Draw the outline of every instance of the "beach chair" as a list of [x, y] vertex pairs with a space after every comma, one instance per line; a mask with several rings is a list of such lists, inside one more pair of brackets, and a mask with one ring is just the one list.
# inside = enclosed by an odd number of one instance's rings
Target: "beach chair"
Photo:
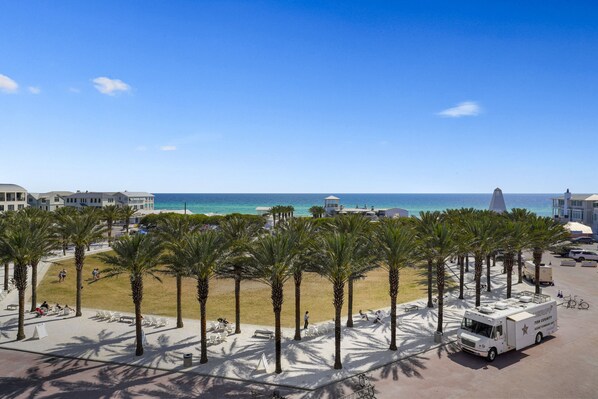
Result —
[[225, 330], [229, 335], [235, 332], [235, 327], [234, 323], [231, 323], [226, 326]]
[[316, 326], [312, 325], [310, 326], [309, 326], [305, 334], [306, 337], [314, 337], [318, 335], [318, 329]]
[[226, 331], [222, 331], [224, 332], [219, 333], [220, 338], [220, 342], [228, 341], [227, 340], [228, 333]]
[[208, 323], [210, 324], [209, 325], [207, 329], [209, 331], [216, 331], [218, 328], [219, 323], [212, 321]]
[[61, 316], [66, 316], [70, 315], [70, 310], [69, 308], [65, 308], [62, 310], [62, 314], [58, 314]]
[[152, 316], [151, 316], [149, 317], [148, 317], [150, 324], [148, 325], [152, 326], [156, 326], [157, 328], [158, 322], [158, 321], [156, 317]]
[[159, 318], [157, 322], [156, 327], [163, 327], [167, 325], [168, 323], [166, 318]]
[[95, 317], [98, 319], [102, 319], [104, 318], [103, 313], [104, 312], [100, 310], [99, 309], [96, 313]]
[[220, 335], [215, 333], [211, 333], [208, 337], [208, 342], [213, 345], [220, 343]]

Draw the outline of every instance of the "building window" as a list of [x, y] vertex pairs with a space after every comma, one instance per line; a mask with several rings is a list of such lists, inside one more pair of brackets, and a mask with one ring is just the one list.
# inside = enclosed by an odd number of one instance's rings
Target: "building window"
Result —
[[0, 212], [3, 212], [4, 210], [4, 205], [0, 205]]
[[0, 201], [5, 201], [5, 194], [6, 193], [2, 192], [0, 194]]
[[583, 219], [583, 211], [581, 210], [572, 210], [572, 219], [581, 220]]
[[8, 205], [8, 211], [14, 211], [14, 205]]
[[571, 202], [571, 206], [581, 207], [582, 205], [582, 201], [576, 200], [572, 201]]
[[54, 202], [59, 202], [59, 200], [60, 200], [58, 196], [57, 196], [55, 197], [54, 198]]

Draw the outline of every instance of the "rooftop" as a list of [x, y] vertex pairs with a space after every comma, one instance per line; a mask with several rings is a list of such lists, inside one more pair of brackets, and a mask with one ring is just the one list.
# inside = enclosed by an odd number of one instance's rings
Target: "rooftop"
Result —
[[14, 184], [0, 184], [0, 190], [1, 192], [12, 191], [18, 191], [25, 192], [28, 191], [24, 188], [18, 185]]

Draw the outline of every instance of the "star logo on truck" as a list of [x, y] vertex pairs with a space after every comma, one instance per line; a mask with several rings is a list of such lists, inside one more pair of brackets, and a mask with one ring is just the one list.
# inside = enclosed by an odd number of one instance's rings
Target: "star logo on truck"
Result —
[[528, 332], [528, 326], [524, 324], [524, 327], [522, 329], [523, 335], [526, 335]]

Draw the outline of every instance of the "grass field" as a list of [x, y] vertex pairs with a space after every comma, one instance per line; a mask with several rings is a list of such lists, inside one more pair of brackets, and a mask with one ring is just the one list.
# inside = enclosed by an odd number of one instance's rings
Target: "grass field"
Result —
[[[84, 287], [82, 291], [82, 307], [133, 313], [130, 284], [126, 275], [108, 279], [102, 279], [92, 284], [91, 271], [96, 267], [101, 270], [106, 266], [94, 256], [88, 256], [84, 268]], [[74, 306], [76, 285], [75, 280], [76, 272], [73, 259], [51, 265], [39, 287], [38, 300]], [[302, 312], [309, 310], [311, 323], [332, 319], [334, 314], [332, 302], [332, 287], [328, 281], [313, 273], [306, 273], [303, 278], [301, 301]], [[252, 281], [243, 281], [241, 285], [241, 322], [263, 325], [274, 325], [269, 286]], [[148, 279], [144, 280], [144, 296], [142, 306], [142, 314], [153, 315], [176, 316], [176, 288], [174, 278], [163, 276], [161, 284], [158, 280]], [[388, 292], [388, 279], [386, 270], [379, 269], [368, 274], [367, 278], [355, 282], [354, 310], [356, 314], [360, 309], [374, 310], [390, 306]], [[228, 279], [212, 279], [210, 283], [210, 291], [207, 306], [208, 321], [223, 317], [234, 322], [234, 282]], [[422, 269], [408, 268], [401, 272], [399, 295], [398, 302], [406, 302], [426, 296], [426, 284]], [[196, 298], [196, 285], [192, 278], [183, 279], [183, 317], [199, 319], [199, 305]], [[294, 323], [294, 286], [292, 280], [285, 285], [282, 323], [283, 327], [292, 327]], [[67, 280], [59, 284], [57, 274], [62, 268], [67, 269]]]

